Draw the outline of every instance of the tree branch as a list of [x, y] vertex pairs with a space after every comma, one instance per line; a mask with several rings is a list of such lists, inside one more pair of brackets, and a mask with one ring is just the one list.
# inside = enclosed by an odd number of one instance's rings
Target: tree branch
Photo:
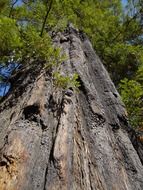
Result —
[[[143, 8], [141, 8], [135, 15], [125, 22], [125, 26], [124, 33], [128, 28], [128, 27], [132, 21], [136, 19], [138, 16], [143, 10]], [[117, 34], [110, 43], [113, 43], [120, 35], [123, 31], [120, 30], [118, 34], [117, 32]]]
[[42, 37], [44, 30], [47, 19], [50, 12], [52, 8], [53, 2], [55, 0], [51, 0], [49, 4], [49, 6], [46, 13], [43, 23], [41, 30], [40, 36]]
[[19, 0], [15, 0], [11, 7], [9, 14], [9, 19], [11, 17], [13, 10], [14, 6], [18, 1]]

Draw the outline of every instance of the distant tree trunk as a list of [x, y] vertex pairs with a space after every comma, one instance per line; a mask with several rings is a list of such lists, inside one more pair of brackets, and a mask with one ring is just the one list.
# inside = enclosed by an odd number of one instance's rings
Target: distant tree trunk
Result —
[[[58, 35], [54, 40], [57, 45], [61, 46], [67, 56], [67, 60], [61, 64], [63, 73], [72, 73], [77, 72], [79, 75], [79, 80], [81, 84], [79, 92], [75, 92], [71, 89], [64, 91], [55, 87], [48, 72], [44, 73], [38, 62], [34, 67], [24, 69], [13, 78], [13, 87], [11, 91], [3, 101], [0, 108], [0, 190], [143, 190], [143, 169], [141, 157], [143, 157], [141, 150], [142, 144], [138, 144], [135, 133], [128, 125], [127, 117], [125, 108], [108, 74], [97, 55], [94, 51], [90, 42], [83, 34], [72, 28], [68, 28], [66, 32]], [[134, 140], [132, 145], [130, 138]]]

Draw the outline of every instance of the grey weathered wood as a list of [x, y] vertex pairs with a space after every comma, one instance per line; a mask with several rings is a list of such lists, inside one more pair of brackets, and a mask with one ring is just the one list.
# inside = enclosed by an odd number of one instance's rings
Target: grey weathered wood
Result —
[[130, 140], [129, 136], [133, 135], [133, 130], [128, 134], [129, 128], [125, 108], [106, 70], [98, 57], [94, 51], [90, 42], [85, 36], [74, 29], [70, 28], [63, 34], [58, 34], [54, 40], [55, 44], [62, 47], [63, 51], [67, 56], [67, 60], [61, 66], [62, 72], [71, 74], [75, 72], [79, 73], [79, 79], [81, 86], [78, 92], [66, 92], [59, 89], [54, 86], [49, 74], [44, 72], [39, 66], [31, 69], [25, 69], [14, 84], [14, 88], [4, 101], [1, 103], [0, 122], [0, 190], [136, 190], [143, 190], [143, 167], [140, 159]]

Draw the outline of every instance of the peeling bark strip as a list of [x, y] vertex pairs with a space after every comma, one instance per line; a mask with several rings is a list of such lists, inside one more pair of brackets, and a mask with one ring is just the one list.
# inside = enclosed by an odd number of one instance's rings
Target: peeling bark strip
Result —
[[[48, 74], [41, 74], [40, 68], [31, 73], [25, 72], [19, 77], [20, 83], [15, 85], [12, 92], [8, 96], [1, 105], [0, 122], [0, 190], [97, 190], [143, 190], [143, 168], [140, 157], [143, 157], [142, 144], [138, 145], [134, 132], [129, 128], [126, 115], [126, 111], [114, 86], [107, 72], [92, 47], [88, 39], [81, 33], [69, 27], [64, 34], [58, 34], [54, 40], [57, 45], [61, 47], [68, 58], [61, 66], [62, 72], [70, 74], [76, 72], [79, 74], [79, 80], [81, 84], [79, 92], [67, 93], [53, 86], [52, 82]], [[133, 139], [133, 146], [129, 138]]]

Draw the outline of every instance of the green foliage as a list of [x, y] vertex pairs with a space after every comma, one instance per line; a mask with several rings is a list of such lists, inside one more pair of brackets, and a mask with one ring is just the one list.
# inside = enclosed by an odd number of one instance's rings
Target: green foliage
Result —
[[[35, 1], [30, 1], [30, 0], [19, 6], [14, 6], [13, 2], [7, 1], [7, 3], [3, 5], [3, 11], [6, 7], [5, 15], [4, 17], [2, 13], [0, 23], [2, 28], [1, 33], [2, 38], [0, 40], [0, 44], [2, 48], [1, 61], [3, 63], [10, 63], [14, 62], [23, 64], [29, 62], [32, 60], [40, 63], [44, 63], [44, 69], [54, 68], [52, 69], [57, 71], [53, 74], [54, 78], [54, 81], [57, 86], [65, 89], [70, 87], [74, 88], [78, 88], [79, 84], [77, 81], [78, 76], [76, 73], [72, 76], [62, 76], [60, 73], [60, 64], [66, 59], [65, 55], [62, 55], [60, 48], [55, 47], [53, 46], [51, 38], [46, 30], [49, 31], [53, 30], [56, 32], [64, 30], [67, 25], [68, 21], [74, 21], [75, 17], [72, 7], [70, 6], [71, 4], [76, 5], [71, 1], [60, 1], [56, 0], [52, 6], [53, 7], [49, 7], [52, 0], [48, 2], [48, 4], [44, 1], [37, 0]], [[64, 6], [64, 12], [63, 9], [63, 4]], [[44, 30], [42, 29], [44, 25]]]
[[76, 73], [71, 76], [65, 76], [59, 73], [60, 72], [55, 72], [53, 75], [55, 84], [56, 86], [61, 88], [66, 89], [70, 88], [70, 87], [77, 90], [80, 86], [80, 84], [78, 80], [78, 74], [76, 74]]
[[32, 26], [30, 26], [28, 25], [26, 29], [24, 31], [22, 36], [24, 40], [23, 41], [24, 45], [23, 50], [23, 55], [34, 58], [35, 60], [39, 59], [40, 60], [44, 60], [48, 61], [50, 56], [53, 53], [54, 49], [52, 46], [51, 39], [48, 34], [46, 34], [42, 37], [39, 36], [39, 34], [36, 29]]
[[129, 116], [129, 120], [133, 127], [140, 128], [142, 124], [143, 105], [143, 86], [141, 86], [141, 84], [134, 80], [131, 80], [125, 79], [121, 81], [120, 85], [120, 89], [121, 95], [123, 100], [126, 105]]
[[138, 69], [137, 73], [136, 74], [136, 79], [143, 87], [143, 64], [141, 64]]
[[112, 1], [107, 0], [103, 1], [94, 1], [90, 0], [88, 1], [83, 1], [80, 6], [81, 7], [79, 19], [79, 26], [87, 33], [91, 40], [98, 54], [102, 59], [107, 68], [110, 73], [112, 78], [117, 86], [121, 79], [127, 76], [130, 77], [129, 72], [132, 76], [136, 72], [139, 64], [141, 64], [141, 59], [138, 57], [143, 54], [143, 48], [136, 43], [138, 38], [142, 33], [141, 25], [138, 19], [134, 19], [124, 11], [121, 1], [114, 0]]
[[1, 17], [0, 20], [0, 36], [1, 36], [0, 40], [0, 44], [1, 50], [0, 55], [1, 57], [0, 62], [5, 62], [11, 59], [15, 60], [15, 58], [17, 58], [19, 51], [19, 50], [22, 46], [22, 42], [21, 40], [19, 31], [17, 26], [16, 25], [16, 21], [13, 19], [12, 19], [5, 17]]

